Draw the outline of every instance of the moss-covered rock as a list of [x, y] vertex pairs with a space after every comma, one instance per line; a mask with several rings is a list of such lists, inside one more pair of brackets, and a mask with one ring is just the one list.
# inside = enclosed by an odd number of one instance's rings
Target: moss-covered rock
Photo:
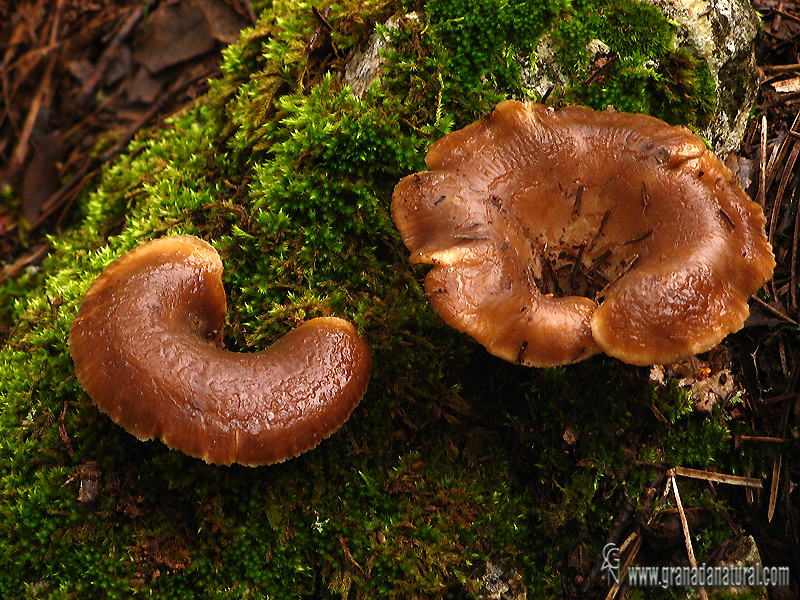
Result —
[[[54, 249], [40, 271], [2, 284], [0, 308], [15, 324], [0, 353], [0, 595], [4, 598], [423, 598], [476, 597], [487, 560], [520, 570], [531, 597], [552, 596], [577, 585], [568, 559], [579, 547], [595, 556], [627, 494], [642, 502], [645, 488], [666, 466], [727, 464], [724, 410], [710, 417], [694, 414], [684, 393], [652, 387], [639, 371], [600, 356], [568, 369], [530, 370], [497, 361], [469, 339], [446, 327], [427, 305], [420, 283], [424, 269], [411, 266], [388, 212], [393, 186], [401, 176], [422, 168], [427, 144], [485, 112], [500, 98], [520, 94], [517, 54], [530, 51], [537, 36], [567, 9], [558, 1], [483, 4], [472, 0], [400, 3], [389, 0], [338, 3], [328, 19], [335, 29], [308, 52], [306, 46], [317, 26], [309, 3], [276, 0], [258, 23], [225, 52], [222, 75], [205, 98], [162, 131], [143, 133], [80, 201], [81, 218], [74, 228], [52, 239]], [[229, 305], [227, 347], [247, 352], [263, 348], [304, 318], [335, 314], [353, 320], [372, 348], [375, 368], [368, 393], [345, 427], [315, 450], [283, 464], [255, 469], [211, 466], [152, 442], [140, 443], [95, 409], [75, 378], [67, 344], [68, 328], [92, 279], [117, 256], [145, 240], [172, 233], [190, 233], [210, 240], [222, 254]], [[413, 10], [421, 17], [399, 21], [381, 84], [356, 101], [339, 83], [334, 68], [388, 16]], [[683, 502], [706, 502], [701, 492], [686, 488]], [[479, 45], [471, 44], [488, 30], [492, 35]]]
[[571, 3], [571, 18], [561, 19], [552, 25], [536, 47], [536, 59], [522, 71], [525, 86], [539, 96], [551, 92], [562, 102], [585, 104], [600, 110], [610, 106], [622, 111], [647, 113], [673, 124], [687, 125], [706, 138], [714, 149], [724, 156], [738, 148], [757, 95], [757, 75], [754, 46], [760, 30], [758, 18], [750, 3], [738, 0], [717, 3], [689, 0], [668, 1], [664, 0], [613, 0], [598, 3], [590, 0]]

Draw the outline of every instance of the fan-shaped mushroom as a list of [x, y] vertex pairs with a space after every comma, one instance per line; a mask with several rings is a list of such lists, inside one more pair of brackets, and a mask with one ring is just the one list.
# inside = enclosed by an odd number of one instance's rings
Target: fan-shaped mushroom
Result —
[[168, 446], [215, 464], [239, 463], [250, 466], [280, 462], [316, 446], [345, 422], [366, 391], [371, 368], [370, 350], [349, 322], [336, 318], [316, 318], [298, 326], [261, 353], [239, 353], [221, 348], [221, 335], [226, 309], [220, 257], [211, 245], [193, 236], [178, 235], [155, 240], [130, 251], [106, 268], [90, 287], [71, 328], [69, 342], [78, 380], [100, 409], [139, 440], [158, 438]]
[[760, 207], [749, 199], [726, 168], [692, 132], [643, 115], [595, 111], [582, 107], [552, 108], [506, 100], [484, 118], [433, 143], [425, 160], [430, 170], [401, 179], [393, 194], [392, 215], [414, 263], [433, 263], [424, 285], [431, 303], [447, 323], [475, 338], [497, 357], [525, 365], [548, 366], [571, 363], [601, 351], [633, 364], [668, 363], [710, 348], [741, 327], [748, 314], [747, 299], [770, 278], [775, 262], [764, 232], [765, 217]]

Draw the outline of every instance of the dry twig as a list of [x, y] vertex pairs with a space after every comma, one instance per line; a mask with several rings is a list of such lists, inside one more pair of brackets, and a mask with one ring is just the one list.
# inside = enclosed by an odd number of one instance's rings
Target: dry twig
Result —
[[[668, 475], [668, 485], [671, 484], [672, 490], [676, 503], [682, 525], [689, 562], [693, 568], [697, 568], [697, 562], [694, 553], [687, 521], [686, 516], [681, 502], [674, 469]], [[703, 600], [707, 600], [707, 596], [704, 586], [698, 587], [698, 595]]]

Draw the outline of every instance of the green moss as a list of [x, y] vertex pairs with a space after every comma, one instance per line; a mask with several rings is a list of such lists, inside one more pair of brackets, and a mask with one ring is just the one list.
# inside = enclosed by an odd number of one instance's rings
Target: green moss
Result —
[[[503, 363], [445, 325], [427, 304], [421, 284], [425, 269], [412, 265], [388, 214], [392, 190], [399, 177], [423, 168], [426, 147], [453, 127], [471, 121], [502, 97], [522, 92], [515, 81], [516, 57], [532, 49], [535, 36], [567, 9], [561, 4], [492, 2], [496, 20], [478, 2], [435, 2], [416, 19], [400, 19], [382, 83], [361, 100], [352, 99], [328, 67], [401, 7], [391, 2], [344, 2], [331, 8], [336, 33], [309, 54], [303, 51], [316, 26], [308, 3], [278, 2], [225, 53], [221, 77], [207, 97], [160, 132], [143, 132], [123, 157], [106, 167], [95, 189], [80, 198], [80, 223], [52, 240], [54, 249], [39, 275], [0, 283], [0, 317], [14, 320], [0, 354], [0, 596], [65, 598], [154, 596], [162, 598], [463, 598], [476, 596], [488, 559], [520, 570], [531, 596], [554, 596], [573, 583], [565, 561], [578, 544], [598, 549], [626, 492], [638, 501], [647, 484], [667, 467], [733, 464], [723, 414], [699, 418], [679, 390], [654, 390], [641, 371], [598, 357], [568, 369], [530, 370]], [[255, 469], [214, 467], [169, 450], [158, 441], [140, 443], [98, 412], [76, 381], [66, 342], [69, 326], [91, 281], [116, 257], [147, 239], [173, 233], [190, 233], [210, 239], [223, 255], [229, 309], [225, 332], [228, 348], [261, 350], [304, 318], [334, 314], [352, 319], [371, 346], [375, 367], [368, 393], [345, 427], [313, 451], [281, 465]], [[90, 462], [99, 474], [99, 493], [92, 504], [77, 501], [82, 469]], [[617, 4], [617, 28], [638, 25], [627, 4]], [[493, 32], [484, 45], [469, 45], [483, 27]], [[578, 438], [574, 445], [563, 441], [567, 429]], [[766, 462], [746, 465], [756, 474]]]
[[433, 0], [426, 4], [426, 13], [433, 28], [433, 36], [439, 40], [448, 52], [449, 59], [443, 64], [449, 72], [449, 80], [455, 88], [470, 88], [480, 84], [482, 77], [489, 73], [506, 85], [513, 81], [518, 74], [513, 56], [513, 51], [531, 53], [539, 37], [549, 25], [555, 15], [566, 6], [566, 2], [551, 2], [527, 1], [510, 3], [505, 0]]
[[[612, 105], [622, 111], [650, 114], [673, 124], [682, 124], [698, 129], [708, 124], [716, 108], [715, 86], [707, 64], [687, 47], [675, 48], [673, 40], [675, 26], [652, 4], [635, 0], [615, 0], [604, 2], [588, 1], [573, 3], [570, 16], [559, 21], [554, 27], [553, 36], [559, 43], [560, 58], [569, 74], [570, 82], [566, 89], [556, 90], [555, 97], [562, 102], [584, 104], [600, 110]], [[594, 40], [600, 40], [609, 48], [609, 52], [619, 56], [619, 62], [608, 70], [599, 81], [586, 83], [594, 67], [588, 46]]]
[[[550, 94], [549, 104], [578, 103], [602, 110], [611, 105], [622, 111], [647, 113], [673, 124], [682, 124], [698, 129], [708, 124], [716, 108], [715, 85], [707, 64], [687, 47], [674, 47], [675, 26], [655, 5], [637, 0], [590, 0], [568, 3], [557, 0], [520, 2], [461, 0], [435, 0], [425, 4], [425, 20], [401, 19], [401, 28], [388, 32], [398, 50], [389, 54], [385, 86], [395, 97], [408, 99], [406, 109], [416, 105], [411, 123], [423, 129], [431, 124], [460, 127], [477, 118], [503, 97], [538, 98], [520, 83], [520, 65], [530, 62], [541, 34], [548, 33], [554, 41], [567, 83]], [[619, 62], [607, 70], [599, 81], [586, 82], [596, 67], [590, 46], [597, 39], [608, 47], [608, 53], [619, 55]]]
[[540, 36], [565, 9], [566, 3], [561, 0], [509, 2], [505, 0], [434, 0], [407, 8], [417, 8], [418, 17], [400, 19], [398, 28], [385, 31], [395, 45], [395, 50], [387, 52], [383, 86], [390, 96], [402, 103], [402, 111], [408, 114], [408, 123], [424, 134], [446, 133], [453, 126], [460, 127], [484, 114], [496, 103], [508, 96], [526, 97], [530, 94], [521, 85], [519, 57], [531, 55]]

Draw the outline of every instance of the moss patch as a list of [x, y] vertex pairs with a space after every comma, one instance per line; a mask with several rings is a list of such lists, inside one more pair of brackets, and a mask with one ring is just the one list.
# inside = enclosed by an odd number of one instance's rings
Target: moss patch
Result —
[[[514, 73], [518, 53], [531, 51], [534, 37], [566, 10], [561, 3], [445, 2], [401, 6], [388, 0], [336, 4], [329, 19], [336, 31], [308, 53], [304, 50], [317, 25], [307, 3], [279, 1], [225, 53], [222, 77], [198, 106], [174, 119], [166, 131], [143, 133], [80, 202], [81, 224], [59, 236], [33, 290], [22, 295], [24, 280], [2, 283], [0, 312], [12, 324], [0, 354], [0, 597], [123, 598], [475, 598], [489, 559], [519, 569], [531, 597], [551, 596], [576, 586], [568, 558], [580, 547], [599, 552], [613, 516], [628, 494], [635, 502], [665, 467], [725, 464], [729, 450], [725, 412], [699, 417], [678, 390], [654, 390], [642, 372], [599, 356], [569, 369], [530, 370], [503, 363], [443, 324], [427, 304], [420, 283], [425, 269], [411, 266], [389, 214], [390, 195], [398, 178], [422, 168], [426, 146], [454, 127], [471, 121], [500, 99], [521, 92]], [[145, 240], [172, 233], [190, 233], [211, 240], [223, 255], [229, 306], [226, 337], [230, 349], [260, 350], [305, 318], [338, 314], [354, 321], [372, 348], [375, 370], [367, 395], [344, 428], [313, 451], [281, 465], [254, 469], [213, 467], [152, 442], [137, 442], [96, 410], [75, 379], [65, 340], [88, 284], [116, 257]], [[357, 102], [331, 73], [349, 51], [390, 14], [417, 9], [421, 18], [401, 20], [383, 83]], [[87, 472], [96, 473], [99, 488], [91, 503], [76, 499]], [[489, 21], [494, 22], [485, 46], [467, 46]], [[701, 494], [685, 490], [684, 502], [701, 502]]]
[[[715, 85], [706, 63], [692, 53], [689, 47], [676, 48], [673, 41], [675, 27], [655, 5], [635, 0], [614, 0], [603, 2], [589, 1], [573, 2], [569, 17], [561, 20], [554, 26], [553, 37], [557, 41], [559, 56], [566, 68], [570, 82], [566, 89], [554, 91], [559, 102], [584, 104], [601, 111], [610, 105], [622, 111], [644, 113], [660, 118], [672, 124], [682, 124], [698, 130], [709, 123], [716, 108]], [[591, 43], [597, 39], [608, 48], [606, 58], [616, 54], [620, 59], [597, 81], [587, 82], [594, 69], [600, 67], [592, 62]]]

